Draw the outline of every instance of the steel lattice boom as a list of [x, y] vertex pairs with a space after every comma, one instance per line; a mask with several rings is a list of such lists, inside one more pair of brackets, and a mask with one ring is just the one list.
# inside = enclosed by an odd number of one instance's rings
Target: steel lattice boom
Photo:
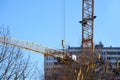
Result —
[[[63, 54], [63, 51], [50, 48], [46, 47], [42, 45], [36, 44], [32, 42], [24, 41], [11, 38], [6, 37], [4, 36], [0, 36], [0, 43], [4, 44], [8, 44], [9, 45], [14, 46], [28, 50], [40, 53], [47, 56], [52, 56], [56, 58], [60, 58], [65, 60], [67, 59], [63, 56], [65, 55], [59, 55], [59, 54]], [[56, 54], [57, 52], [58, 54], [58, 55]], [[64, 53], [65, 53], [65, 52], [64, 51]]]

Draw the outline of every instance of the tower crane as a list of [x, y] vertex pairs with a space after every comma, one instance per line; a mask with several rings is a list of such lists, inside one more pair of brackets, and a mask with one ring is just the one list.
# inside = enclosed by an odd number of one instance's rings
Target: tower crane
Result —
[[[75, 60], [73, 61], [80, 64], [79, 67], [80, 67], [78, 71], [77, 78], [77, 80], [96, 80], [92, 78], [94, 74], [91, 73], [95, 73], [93, 72], [96, 70], [91, 68], [94, 68], [93, 59], [94, 61], [94, 44], [93, 40], [94, 36], [93, 38], [94, 30], [94, 18], [95, 20], [96, 16], [94, 16], [94, 0], [82, 0], [82, 21], [79, 22], [82, 24], [82, 47], [81, 45], [82, 51], [82, 56], [80, 56], [80, 60], [79, 61]], [[60, 59], [62, 61], [70, 61], [68, 60], [77, 59], [75, 58], [71, 58], [69, 57], [69, 53], [63, 51], [50, 48], [46, 47], [42, 45], [36, 44], [31, 42], [18, 40], [17, 39], [9, 38], [5, 36], [0, 36], [0, 43], [5, 44], [7, 44], [11, 46], [14, 46], [28, 50], [40, 53], [46, 56], [50, 56]], [[64, 50], [64, 48], [65, 42], [63, 41], [65, 40], [62, 40], [62, 45]], [[92, 70], [92, 72], [90, 72], [91, 70], [89, 69], [93, 69]], [[92, 65], [88, 65], [90, 64], [92, 63]], [[88, 75], [85, 74], [89, 73], [88, 74]], [[63, 55], [58, 55], [61, 54]]]

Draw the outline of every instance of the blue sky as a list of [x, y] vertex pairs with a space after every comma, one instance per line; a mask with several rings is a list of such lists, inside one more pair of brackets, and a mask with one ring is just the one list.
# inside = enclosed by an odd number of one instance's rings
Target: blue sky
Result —
[[[25, 40], [39, 43], [40, 44], [53, 48], [57, 49], [58, 48], [63, 48], [61, 47], [62, 33], [62, 0], [0, 0], [0, 25], [9, 26], [11, 32], [11, 36], [14, 38], [16, 38], [21, 40]], [[116, 46], [120, 46], [120, 36], [119, 38], [120, 30], [120, 24], [119, 26], [120, 20], [120, 9], [119, 11], [120, 5], [120, 0], [95, 0], [95, 15], [98, 17], [95, 19], [94, 34], [94, 43], [96, 44], [100, 42], [98, 41], [102, 41], [105, 47], [106, 46], [111, 46], [109, 45]], [[66, 16], [65, 14], [66, 19], [65, 23], [66, 27], [65, 40], [66, 38], [66, 46], [79, 46], [81, 43], [81, 24], [77, 23], [81, 20], [81, 15], [82, 11], [81, 4], [82, 0], [66, 0]], [[34, 55], [33, 59], [40, 61], [40, 64], [43, 65], [43, 55], [35, 54], [32, 52], [28, 52], [31, 53], [33, 57]], [[35, 57], [39, 55], [41, 57], [37, 58], [39, 57]]]

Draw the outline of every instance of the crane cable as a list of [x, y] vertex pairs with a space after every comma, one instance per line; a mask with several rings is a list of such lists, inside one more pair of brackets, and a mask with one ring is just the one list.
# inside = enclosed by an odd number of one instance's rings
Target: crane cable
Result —
[[65, 44], [65, 0], [62, 0], [62, 44], [63, 50], [64, 52]]

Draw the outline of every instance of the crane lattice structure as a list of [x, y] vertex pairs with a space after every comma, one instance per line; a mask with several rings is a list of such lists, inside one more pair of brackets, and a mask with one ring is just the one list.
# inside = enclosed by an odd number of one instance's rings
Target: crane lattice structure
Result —
[[94, 41], [93, 43], [94, 36], [93, 38], [94, 32], [94, 19], [97, 17], [95, 16], [94, 15], [94, 0], [82, 0], [82, 21], [79, 22], [82, 24], [82, 46], [81, 44], [82, 52], [81, 50], [82, 54], [80, 57], [80, 61], [84, 61], [79, 63], [83, 64], [80, 66], [79, 73], [77, 79], [78, 80], [92, 80], [94, 79], [93, 75], [94, 77], [94, 70], [95, 72], [94, 64], [95, 66], [94, 61], [94, 55], [95, 57], [94, 52]]
[[[14, 39], [15, 38], [11, 38], [4, 36], [0, 36], [0, 43], [5, 44], [12, 46], [13, 46], [21, 48], [35, 52], [37, 52], [46, 56], [51, 56], [56, 58], [60, 58], [62, 60], [66, 60], [68, 59], [63, 56], [65, 55], [57, 55], [60, 54], [64, 53], [63, 52], [63, 51], [50, 48], [36, 43], [26, 41]], [[57, 54], [54, 53], [59, 53]]]
[[94, 18], [97, 16], [94, 16], [94, 0], [82, 0], [82, 21], [79, 22], [82, 24], [82, 53], [84, 53], [86, 49], [90, 49], [93, 53], [94, 51], [94, 45], [93, 41], [94, 27]]

